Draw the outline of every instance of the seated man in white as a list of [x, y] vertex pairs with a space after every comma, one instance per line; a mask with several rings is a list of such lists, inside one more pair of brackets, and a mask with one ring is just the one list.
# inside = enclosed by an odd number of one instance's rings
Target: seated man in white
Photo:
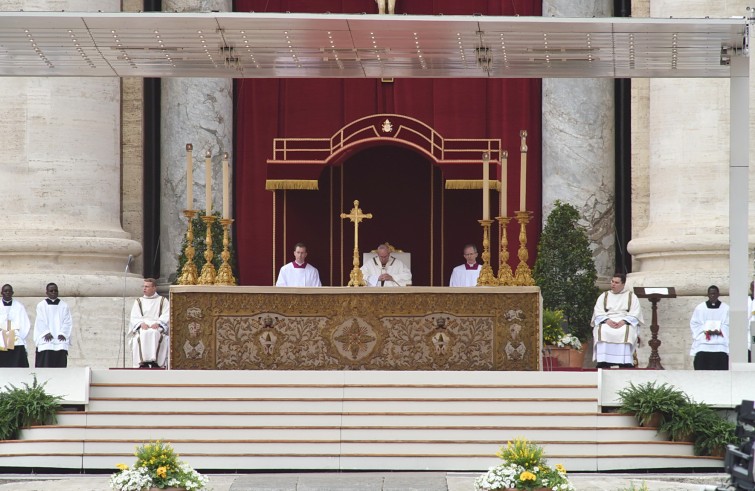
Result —
[[361, 268], [362, 273], [367, 286], [378, 287], [401, 287], [411, 285], [412, 275], [408, 267], [399, 259], [391, 255], [389, 247], [385, 244], [382, 244], [377, 247], [377, 255], [366, 261]]
[[473, 244], [468, 244], [464, 246], [463, 253], [465, 259], [465, 263], [454, 268], [450, 280], [449, 286], [454, 287], [476, 287], [481, 268], [480, 265], [476, 260], [478, 255], [477, 247]]
[[167, 364], [170, 343], [168, 334], [170, 320], [169, 301], [156, 293], [156, 281], [151, 278], [146, 278], [143, 284], [143, 297], [136, 299], [132, 308], [130, 320], [130, 330], [132, 334], [132, 354], [134, 367], [149, 368], [165, 368]]
[[286, 264], [281, 268], [275, 286], [302, 287], [321, 287], [321, 283], [318, 270], [313, 266], [306, 262], [307, 252], [307, 246], [300, 242], [295, 245], [294, 254], [295, 260]]

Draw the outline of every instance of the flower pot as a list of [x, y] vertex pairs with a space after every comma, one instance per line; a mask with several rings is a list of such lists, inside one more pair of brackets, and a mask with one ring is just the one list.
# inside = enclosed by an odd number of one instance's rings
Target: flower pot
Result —
[[557, 359], [559, 367], [578, 368], [582, 368], [584, 360], [584, 351], [580, 351], [570, 348], [562, 348], [551, 346], [548, 349], [551, 356]]
[[662, 422], [663, 420], [663, 414], [659, 412], [654, 412], [650, 417], [645, 424], [641, 424], [641, 426], [658, 428]]
[[152, 487], [147, 490], [149, 491], [187, 491], [186, 488], [179, 488], [175, 487], [163, 488]]

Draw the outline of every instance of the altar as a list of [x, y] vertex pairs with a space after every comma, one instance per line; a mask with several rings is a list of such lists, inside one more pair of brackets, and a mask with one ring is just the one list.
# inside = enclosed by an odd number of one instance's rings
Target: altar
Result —
[[431, 287], [382, 288], [353, 288], [339, 287], [303, 288], [192, 286], [172, 286], [170, 290], [171, 312], [171, 369], [241, 370], [412, 370], [487, 371], [539, 370], [542, 344], [540, 311], [542, 299], [538, 287], [492, 287], [470, 288]]

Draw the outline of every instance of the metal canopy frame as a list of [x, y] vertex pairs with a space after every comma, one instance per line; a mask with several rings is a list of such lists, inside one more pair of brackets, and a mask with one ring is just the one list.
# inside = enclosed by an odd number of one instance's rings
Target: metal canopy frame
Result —
[[[753, 11], [746, 17], [721, 19], [573, 18], [473, 16], [401, 16], [389, 15], [242, 13], [98, 13], [50, 12], [0, 12], [0, 76], [283, 78], [724, 78], [730, 78], [730, 295], [732, 338], [740, 340], [748, 323], [746, 299], [748, 279], [749, 89], [749, 42]], [[732, 362], [746, 362], [745, 345], [731, 345]]]
[[0, 76], [102, 76], [264, 78], [355, 78], [416, 77], [449, 78], [482, 77], [507, 78], [597, 77], [610, 78], [665, 77], [728, 78], [731, 73], [729, 65], [731, 54], [748, 50], [747, 19], [566, 18], [481, 16], [417, 16], [330, 14], [232, 13], [140, 13], [0, 12]]

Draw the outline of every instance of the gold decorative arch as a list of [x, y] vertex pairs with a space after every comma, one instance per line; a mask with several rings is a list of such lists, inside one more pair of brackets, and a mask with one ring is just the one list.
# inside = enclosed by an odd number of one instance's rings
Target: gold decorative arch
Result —
[[[266, 190], [287, 189], [318, 190], [318, 178], [325, 167], [338, 164], [360, 149], [375, 145], [399, 145], [409, 147], [426, 156], [442, 169], [446, 189], [482, 189], [481, 164], [482, 154], [486, 152], [490, 155], [490, 162], [496, 164], [500, 162], [501, 152], [501, 139], [463, 139], [445, 138], [428, 125], [414, 118], [397, 114], [376, 114], [358, 119], [346, 125], [328, 138], [274, 138], [273, 143], [273, 157], [267, 160], [267, 171]], [[491, 181], [491, 188], [499, 190], [500, 182], [497, 174]], [[493, 164], [495, 174], [499, 166]]]

